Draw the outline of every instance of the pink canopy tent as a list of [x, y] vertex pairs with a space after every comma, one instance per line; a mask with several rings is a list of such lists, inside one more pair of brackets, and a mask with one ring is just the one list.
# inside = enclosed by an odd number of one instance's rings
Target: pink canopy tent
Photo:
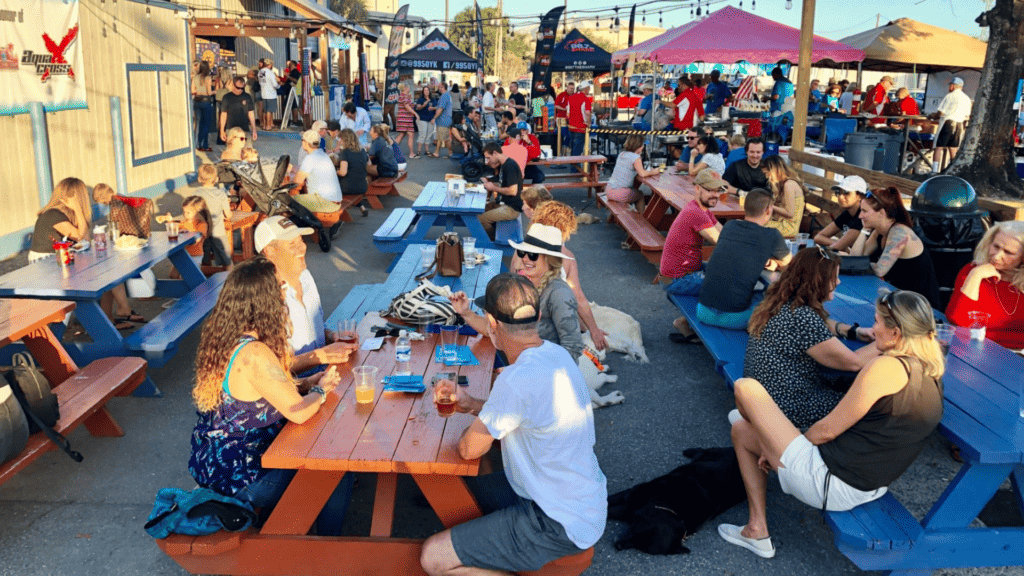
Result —
[[[648, 60], [663, 65], [682, 65], [694, 62], [732, 63], [744, 60], [751, 63], [764, 64], [787, 60], [796, 64], [799, 60], [800, 30], [761, 17], [733, 7], [727, 6], [700, 20], [669, 30], [663, 34], [613, 54], [613, 64], [622, 65], [635, 53], [637, 61]], [[812, 64], [826, 59], [836, 63], [862, 61], [865, 56], [864, 52], [842, 43], [814, 35], [812, 51]]]

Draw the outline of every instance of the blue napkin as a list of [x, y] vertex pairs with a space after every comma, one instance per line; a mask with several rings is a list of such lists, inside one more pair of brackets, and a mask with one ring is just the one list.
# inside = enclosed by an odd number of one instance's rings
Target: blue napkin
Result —
[[449, 363], [444, 361], [443, 353], [440, 345], [435, 347], [435, 362], [439, 363], [443, 363], [449, 366], [472, 366], [479, 365], [479, 361], [473, 354], [469, 346], [463, 345], [458, 345], [457, 358], [455, 362]]
[[384, 387], [384, 391], [415, 393], [421, 393], [425, 391], [425, 387], [422, 375], [391, 375], [383, 377]]

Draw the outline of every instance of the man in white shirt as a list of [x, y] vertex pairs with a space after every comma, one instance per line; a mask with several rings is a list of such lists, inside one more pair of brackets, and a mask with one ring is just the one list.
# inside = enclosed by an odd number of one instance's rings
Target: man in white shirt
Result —
[[355, 345], [336, 342], [336, 334], [325, 327], [321, 302], [317, 287], [305, 263], [306, 246], [302, 237], [313, 233], [313, 228], [299, 228], [291, 221], [282, 216], [273, 216], [260, 223], [254, 233], [254, 243], [257, 251], [276, 265], [278, 277], [281, 281], [291, 325], [289, 342], [295, 354], [291, 368], [297, 375], [319, 365], [346, 363]]
[[850, 82], [846, 89], [841, 95], [839, 99], [839, 108], [852, 113], [852, 107], [854, 95], [854, 92], [858, 90], [858, 86], [856, 82]]
[[[505, 352], [511, 364], [499, 374], [486, 401], [471, 397], [462, 387], [455, 387], [457, 411], [478, 415], [459, 440], [459, 455], [468, 460], [486, 455], [495, 439], [500, 440], [504, 471], [473, 479], [470, 487], [486, 515], [429, 537], [421, 552], [421, 565], [430, 576], [464, 574], [504, 574], [536, 570], [557, 558], [578, 554], [593, 546], [604, 532], [607, 513], [607, 485], [593, 449], [595, 442], [593, 415], [588, 389], [576, 364], [564, 348], [541, 339], [537, 332], [540, 297], [527, 278], [506, 273], [494, 277], [489, 283], [481, 306], [486, 312], [487, 332], [496, 348]], [[469, 301], [461, 291], [452, 297], [452, 303], [458, 313], [468, 315]], [[438, 387], [451, 387], [451, 382], [443, 381]]]
[[488, 82], [485, 86], [486, 90], [484, 93], [482, 101], [483, 116], [485, 123], [485, 130], [496, 130], [495, 101], [494, 92], [495, 88], [493, 82]]
[[371, 121], [368, 113], [363, 107], [357, 107], [353, 102], [347, 102], [343, 107], [343, 116], [338, 120], [342, 129], [348, 128], [354, 131], [359, 139], [361, 145], [364, 149], [370, 146], [368, 133], [371, 126]]
[[[313, 130], [308, 130], [302, 134], [302, 150], [307, 153], [299, 166], [294, 182], [299, 186], [306, 185], [306, 194], [300, 194], [294, 199], [315, 212], [332, 212], [338, 209], [337, 203], [342, 202], [342, 192], [336, 168], [328, 155], [319, 147], [320, 139], [319, 133]], [[318, 199], [327, 200], [327, 203], [318, 202]]]
[[964, 79], [955, 76], [949, 83], [949, 92], [940, 103], [937, 111], [930, 116], [933, 119], [938, 119], [940, 126], [935, 143], [935, 156], [933, 160], [933, 172], [940, 172], [946, 168], [956, 155], [964, 133], [965, 125], [971, 114], [972, 104], [970, 97], [963, 93]]
[[262, 122], [262, 129], [267, 130], [274, 130], [273, 118], [273, 114], [277, 112], [277, 91], [280, 86], [277, 76], [272, 67], [272, 62], [266, 59], [261, 59], [259, 66], [258, 79], [261, 91], [261, 98], [263, 103]]

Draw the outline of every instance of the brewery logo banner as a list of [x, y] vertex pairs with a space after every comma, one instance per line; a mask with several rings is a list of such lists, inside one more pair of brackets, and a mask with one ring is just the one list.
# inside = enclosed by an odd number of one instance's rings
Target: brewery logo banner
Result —
[[5, 0], [0, 6], [0, 116], [28, 113], [28, 103], [41, 102], [47, 112], [87, 108], [82, 43], [79, 34], [79, 0]]
[[397, 58], [400, 53], [401, 45], [404, 38], [405, 27], [404, 23], [409, 9], [409, 4], [401, 6], [396, 13], [391, 30], [385, 80], [385, 97], [384, 104], [396, 105], [399, 97], [399, 78], [400, 74], [397, 62]]
[[534, 97], [547, 94], [550, 90], [551, 64], [555, 43], [555, 34], [564, 6], [557, 6], [549, 11], [542, 19], [538, 31], [538, 38], [533, 66], [531, 96]]

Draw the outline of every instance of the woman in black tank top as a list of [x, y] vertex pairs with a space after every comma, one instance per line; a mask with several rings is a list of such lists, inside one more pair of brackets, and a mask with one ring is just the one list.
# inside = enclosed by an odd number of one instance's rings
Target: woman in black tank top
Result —
[[811, 506], [834, 511], [846, 510], [883, 496], [888, 485], [910, 466], [942, 418], [942, 377], [945, 360], [936, 338], [932, 307], [921, 294], [900, 290], [882, 295], [876, 304], [873, 331], [879, 356], [867, 364], [836, 408], [802, 434], [784, 415], [760, 383], [746, 377], [735, 382], [735, 398], [741, 417], [733, 426], [732, 436], [748, 496], [749, 520], [745, 526], [719, 525], [719, 533], [724, 539], [766, 558], [775, 555], [766, 520], [767, 470], [777, 470], [783, 489]]

